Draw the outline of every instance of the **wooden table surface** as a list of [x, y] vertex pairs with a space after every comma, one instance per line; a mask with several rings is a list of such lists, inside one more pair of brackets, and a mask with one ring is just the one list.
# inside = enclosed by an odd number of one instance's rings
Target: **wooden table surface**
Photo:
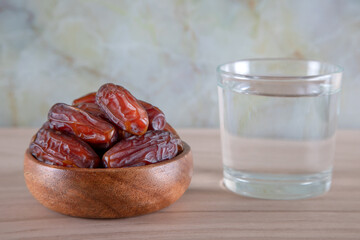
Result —
[[47, 209], [38, 203], [29, 193], [24, 182], [23, 173], [23, 155], [31, 137], [34, 133], [35, 129], [0, 129], [0, 239], [162, 239], [360, 239], [360, 131], [339, 131], [337, 137], [337, 145], [333, 185], [329, 193], [312, 199], [284, 201], [261, 200], [248, 198], [236, 195], [223, 189], [220, 183], [222, 176], [219, 131], [206, 129], [186, 129], [178, 131], [184, 140], [188, 142], [192, 148], [194, 159], [194, 173], [192, 183], [186, 193], [173, 205], [156, 213], [127, 219], [105, 220], [82, 219], [65, 216]]

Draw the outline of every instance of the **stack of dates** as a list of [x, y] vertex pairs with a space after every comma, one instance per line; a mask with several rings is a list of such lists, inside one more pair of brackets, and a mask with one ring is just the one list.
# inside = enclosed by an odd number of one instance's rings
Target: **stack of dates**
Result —
[[175, 130], [167, 123], [163, 112], [158, 108], [146, 102], [137, 99], [128, 91], [124, 87], [110, 83], [102, 85], [97, 92], [90, 93], [78, 99], [74, 100], [72, 106], [62, 103], [55, 104], [49, 111], [48, 120], [37, 133], [32, 140], [29, 149], [32, 155], [38, 160], [48, 164], [69, 167], [92, 168], [115, 168], [141, 166], [167, 160], [173, 158], [183, 150], [182, 142]]

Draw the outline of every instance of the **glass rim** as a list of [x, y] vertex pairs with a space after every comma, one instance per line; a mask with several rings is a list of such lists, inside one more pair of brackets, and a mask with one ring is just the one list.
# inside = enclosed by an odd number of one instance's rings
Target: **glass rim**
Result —
[[[243, 80], [266, 81], [292, 81], [296, 80], [301, 81], [310, 81], [314, 80], [315, 81], [330, 77], [331, 75], [338, 74], [342, 74], [344, 70], [340, 65], [330, 63], [322, 61], [309, 59], [282, 58], [250, 58], [246, 59], [243, 59], [232, 61], [218, 65], [216, 69], [218, 74], [227, 76], [236, 79]], [[270, 62], [279, 61], [304, 62], [314, 62], [319, 64], [328, 65], [334, 67], [334, 71], [330, 71], [324, 74], [310, 75], [286, 75], [282, 76], [276, 75], [270, 76], [272, 75], [254, 75], [235, 73], [231, 71], [227, 71], [222, 69], [224, 67], [228, 65], [240, 62], [255, 62], [257, 61]]]

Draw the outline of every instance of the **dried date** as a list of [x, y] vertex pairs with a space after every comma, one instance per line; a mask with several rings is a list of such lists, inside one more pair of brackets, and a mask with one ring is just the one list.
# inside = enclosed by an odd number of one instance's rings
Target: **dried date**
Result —
[[73, 106], [79, 108], [95, 116], [103, 119], [108, 121], [108, 118], [105, 112], [102, 111], [100, 107], [96, 104], [95, 103], [83, 102], [85, 103], [80, 103]]
[[139, 101], [141, 104], [145, 109], [148, 115], [149, 121], [149, 125], [148, 130], [160, 130], [164, 129], [166, 122], [165, 118], [165, 114], [158, 108], [147, 102], [140, 100]]
[[96, 102], [107, 115], [110, 120], [116, 125], [122, 129], [132, 134], [137, 135], [142, 135], [147, 131], [149, 123], [149, 119], [146, 111], [132, 94], [124, 88], [120, 86], [114, 84], [108, 83], [101, 86], [96, 95]]
[[45, 130], [50, 129], [50, 125], [49, 121], [46, 121], [42, 126], [40, 129], [47, 129]]
[[180, 137], [174, 128], [168, 123], [166, 123], [164, 128], [163, 130], [170, 132], [177, 137], [180, 138]]
[[[112, 123], [109, 119], [107, 115], [101, 109], [97, 104], [91, 103], [81, 103], [77, 105], [75, 105], [75, 106], [93, 115], [101, 118], [111, 123]], [[128, 132], [127, 132], [115, 125], [114, 126], [118, 133], [118, 138], [120, 139], [127, 138], [131, 136], [133, 136], [134, 135]]]
[[91, 168], [95, 168], [99, 166], [100, 160], [98, 156], [90, 146], [86, 143], [80, 139], [61, 132], [49, 129], [41, 128], [36, 134], [34, 139], [31, 143], [29, 149], [32, 155], [40, 161], [48, 164], [60, 166], [70, 167]]
[[108, 148], [114, 144], [117, 140], [118, 136], [116, 129], [112, 124], [81, 109], [61, 103], [58, 103], [53, 106], [48, 113], [48, 117], [50, 128], [56, 130], [67, 132], [76, 136], [88, 143], [95, 148]]
[[74, 100], [72, 104], [73, 105], [77, 105], [81, 103], [95, 103], [96, 101], [96, 92], [92, 92], [90, 93], [89, 93], [79, 98]]
[[135, 135], [134, 135], [119, 128], [118, 129], [119, 139], [123, 139], [128, 138], [133, 136], [137, 136]]
[[104, 154], [102, 160], [105, 167], [110, 168], [141, 166], [154, 163], [173, 158], [182, 150], [182, 141], [178, 137], [167, 131], [158, 130], [154, 131], [149, 131], [141, 136], [133, 136], [120, 141]]

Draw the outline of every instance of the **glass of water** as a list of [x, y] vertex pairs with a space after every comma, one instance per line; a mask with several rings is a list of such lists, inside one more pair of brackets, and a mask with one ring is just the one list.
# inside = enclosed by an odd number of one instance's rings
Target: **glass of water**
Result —
[[224, 173], [224, 184], [229, 190], [242, 195], [258, 198], [271, 199], [297, 199], [313, 197], [327, 192], [331, 184], [337, 122], [341, 84], [342, 68], [332, 64], [314, 61], [287, 59], [252, 59], [233, 62], [217, 67], [219, 104], [220, 112], [220, 124]]

